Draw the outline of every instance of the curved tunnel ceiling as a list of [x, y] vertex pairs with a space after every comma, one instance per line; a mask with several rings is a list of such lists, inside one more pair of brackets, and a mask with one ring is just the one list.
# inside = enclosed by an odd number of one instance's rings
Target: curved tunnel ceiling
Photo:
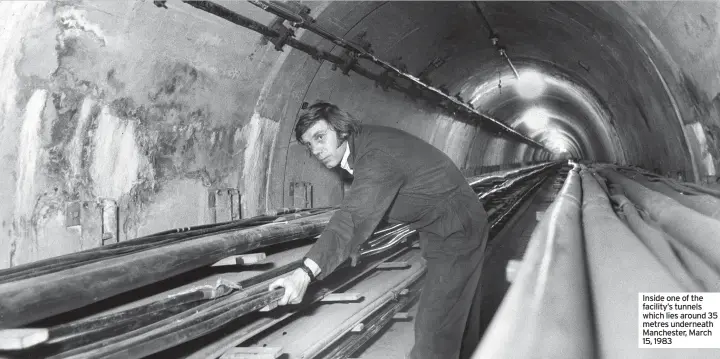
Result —
[[[671, 110], [662, 106], [649, 107], [644, 104], [667, 96], [637, 44], [620, 23], [602, 10], [606, 3], [483, 2], [480, 7], [519, 72], [530, 70], [541, 72], [548, 87], [540, 97], [531, 100], [520, 97], [515, 86], [517, 81], [508, 63], [501, 58], [491, 43], [488, 30], [470, 2], [387, 2], [379, 5], [353, 27], [366, 30], [375, 54], [384, 59], [402, 58], [411, 73], [424, 75], [431, 85], [446, 87], [450, 94], [456, 94], [479, 110], [513, 127], [557, 151], [565, 149], [571, 156], [607, 162], [635, 161], [645, 156], [647, 148], [639, 145], [642, 135], [621, 129], [653, 126], [648, 121], [672, 121]], [[534, 156], [523, 152], [536, 152], [532, 148], [517, 143], [497, 142], [504, 157], [506, 162]], [[523, 116], [530, 108], [540, 108], [551, 115], [544, 128], [528, 128], [527, 123], [522, 123]], [[352, 7], [356, 4], [339, 2], [327, 7]], [[631, 81], [639, 76], [643, 81]]]
[[[6, 171], [0, 173], [0, 197], [7, 206], [0, 208], [0, 227], [10, 240], [0, 241], [0, 251], [17, 253], [0, 259], [1, 267], [83, 248], [75, 233], [61, 231], [69, 204], [79, 199], [110, 198], [123, 205], [122, 240], [173, 228], [208, 223], [211, 211], [197, 213], [208, 206], [207, 188], [234, 188], [240, 192], [243, 217], [296, 205], [291, 185], [311, 182], [314, 206], [335, 205], [343, 196], [342, 179], [321, 169], [293, 140], [293, 125], [304, 103], [322, 99], [336, 103], [365, 122], [392, 126], [411, 132], [444, 151], [469, 176], [566, 155], [631, 165], [697, 181], [716, 181], [720, 155], [720, 79], [716, 60], [720, 55], [720, 5], [704, 2], [481, 2], [480, 7], [517, 69], [542, 71], [546, 88], [541, 97], [529, 100], [518, 95], [512, 70], [492, 45], [486, 25], [471, 2], [306, 1], [317, 24], [348, 41], [364, 31], [378, 59], [401, 62], [411, 74], [445, 89], [484, 113], [563, 153], [555, 155], [497, 136], [497, 128], [441, 110], [433, 103], [392, 90], [386, 91], [352, 70], [347, 76], [307, 54], [287, 47], [280, 53], [256, 32], [177, 0], [167, 2], [167, 9], [147, 1], [97, 3], [86, 0], [65, 2], [1, 2], [0, 75], [4, 95], [0, 97], [0, 158]], [[271, 24], [275, 16], [247, 2], [224, 1], [220, 4], [261, 24]], [[309, 31], [297, 31], [296, 40], [340, 56], [343, 49]], [[362, 59], [359, 63], [377, 76], [383, 69]]]

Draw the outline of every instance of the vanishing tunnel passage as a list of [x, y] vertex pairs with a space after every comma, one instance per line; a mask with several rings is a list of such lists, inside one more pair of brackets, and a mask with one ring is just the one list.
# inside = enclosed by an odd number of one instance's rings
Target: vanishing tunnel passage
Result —
[[[417, 232], [406, 223], [381, 223], [355, 256], [329, 277], [312, 283], [302, 305], [276, 307], [283, 290], [268, 290], [269, 282], [302, 267], [303, 258], [357, 186], [350, 170], [325, 168], [297, 138], [295, 128], [300, 116], [317, 100], [336, 104], [362, 124], [392, 127], [412, 134], [445, 154], [468, 182], [487, 213], [488, 240], [480, 284], [479, 326], [465, 330], [482, 336], [480, 347], [463, 347], [461, 358], [478, 357], [530, 357], [532, 353], [567, 353], [568, 358], [664, 358], [662, 352], [637, 349], [631, 319], [611, 303], [631, 305], [638, 291], [716, 291], [720, 278], [716, 245], [718, 178], [715, 168], [720, 154], [720, 6], [717, 2], [287, 1], [152, 1], [104, 2], [90, 1], [0, 2], [0, 164], [0, 339], [0, 357], [211, 357], [252, 355], [330, 358], [402, 357], [411, 349], [427, 265]], [[687, 351], [685, 357], [702, 358], [718, 353]], [[567, 333], [567, 342], [551, 336], [537, 333]], [[545, 305], [542, 309], [524, 304], [523, 297]], [[567, 306], [555, 307], [561, 292]]]

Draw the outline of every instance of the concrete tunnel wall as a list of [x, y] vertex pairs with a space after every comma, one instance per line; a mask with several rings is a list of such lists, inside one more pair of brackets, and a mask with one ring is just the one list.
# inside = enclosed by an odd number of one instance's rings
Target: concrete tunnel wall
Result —
[[[357, 74], [346, 76], [298, 51], [277, 52], [255, 33], [174, 0], [164, 10], [147, 1], [123, 2], [66, 1], [57, 3], [0, 2], [0, 89], [0, 164], [0, 269], [101, 245], [102, 221], [97, 202], [103, 199], [118, 203], [121, 241], [167, 229], [224, 220], [228, 203], [215, 190], [231, 188], [239, 192], [244, 217], [292, 204], [290, 182], [312, 182], [315, 206], [336, 203], [343, 197], [340, 177], [323, 170], [294, 141], [292, 127], [302, 103], [323, 99], [337, 103], [365, 122], [398, 127], [420, 136], [447, 153], [467, 175], [477, 174], [489, 166], [543, 160], [551, 156], [511, 141], [495, 138], [473, 122], [452, 118], [423, 102], [392, 91], [385, 92]], [[565, 118], [587, 138], [600, 137], [603, 145], [576, 138], [594, 150], [592, 158], [636, 165], [666, 174], [681, 172], [690, 179], [696, 171], [702, 180], [714, 180], [720, 137], [719, 5], [711, 2], [675, 2], [571, 3], [484, 2], [483, 9], [516, 63], [546, 66], [548, 75], [575, 80], [603, 110], [567, 110]], [[509, 123], [518, 117], [522, 106], [502, 106], [518, 99], [498, 97], [493, 93], [498, 77], [503, 78], [504, 91], [511, 91], [512, 77], [489, 43], [488, 35], [469, 4], [457, 2], [307, 2], [319, 24], [331, 32], [349, 39], [365, 30], [377, 56], [388, 61], [400, 56], [410, 72], [417, 75], [438, 57], [445, 63], [427, 74], [433, 85], [443, 85], [489, 114]], [[268, 25], [273, 16], [245, 2], [221, 3], [230, 9]], [[338, 54], [330, 43], [309, 32], [298, 31], [298, 39]], [[578, 109], [589, 103], [562, 95]], [[605, 114], [591, 121], [593, 113]]]

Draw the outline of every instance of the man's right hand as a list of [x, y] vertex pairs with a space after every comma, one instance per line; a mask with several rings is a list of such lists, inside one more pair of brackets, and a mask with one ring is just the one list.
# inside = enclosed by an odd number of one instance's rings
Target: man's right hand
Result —
[[286, 289], [283, 296], [277, 304], [279, 305], [294, 304], [300, 304], [303, 298], [311, 279], [309, 275], [303, 269], [296, 269], [289, 275], [278, 279], [270, 284], [269, 290], [272, 291], [281, 287]]

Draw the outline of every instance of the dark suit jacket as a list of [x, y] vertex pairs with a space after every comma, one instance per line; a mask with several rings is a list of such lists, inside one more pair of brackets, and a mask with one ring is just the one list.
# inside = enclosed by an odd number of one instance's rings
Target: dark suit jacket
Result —
[[[473, 226], [473, 234], [487, 224], [487, 214], [461, 172], [448, 156], [430, 144], [406, 132], [388, 127], [369, 125], [362, 125], [358, 132], [349, 138], [351, 154], [348, 161], [354, 172], [352, 187], [344, 199], [340, 209], [334, 214], [320, 237], [306, 255], [319, 265], [322, 271], [317, 278], [323, 279], [357, 251], [372, 234], [386, 214], [389, 221], [407, 223], [427, 238], [445, 238], [458, 231], [467, 232]], [[451, 250], [465, 250], [455, 244]]]

